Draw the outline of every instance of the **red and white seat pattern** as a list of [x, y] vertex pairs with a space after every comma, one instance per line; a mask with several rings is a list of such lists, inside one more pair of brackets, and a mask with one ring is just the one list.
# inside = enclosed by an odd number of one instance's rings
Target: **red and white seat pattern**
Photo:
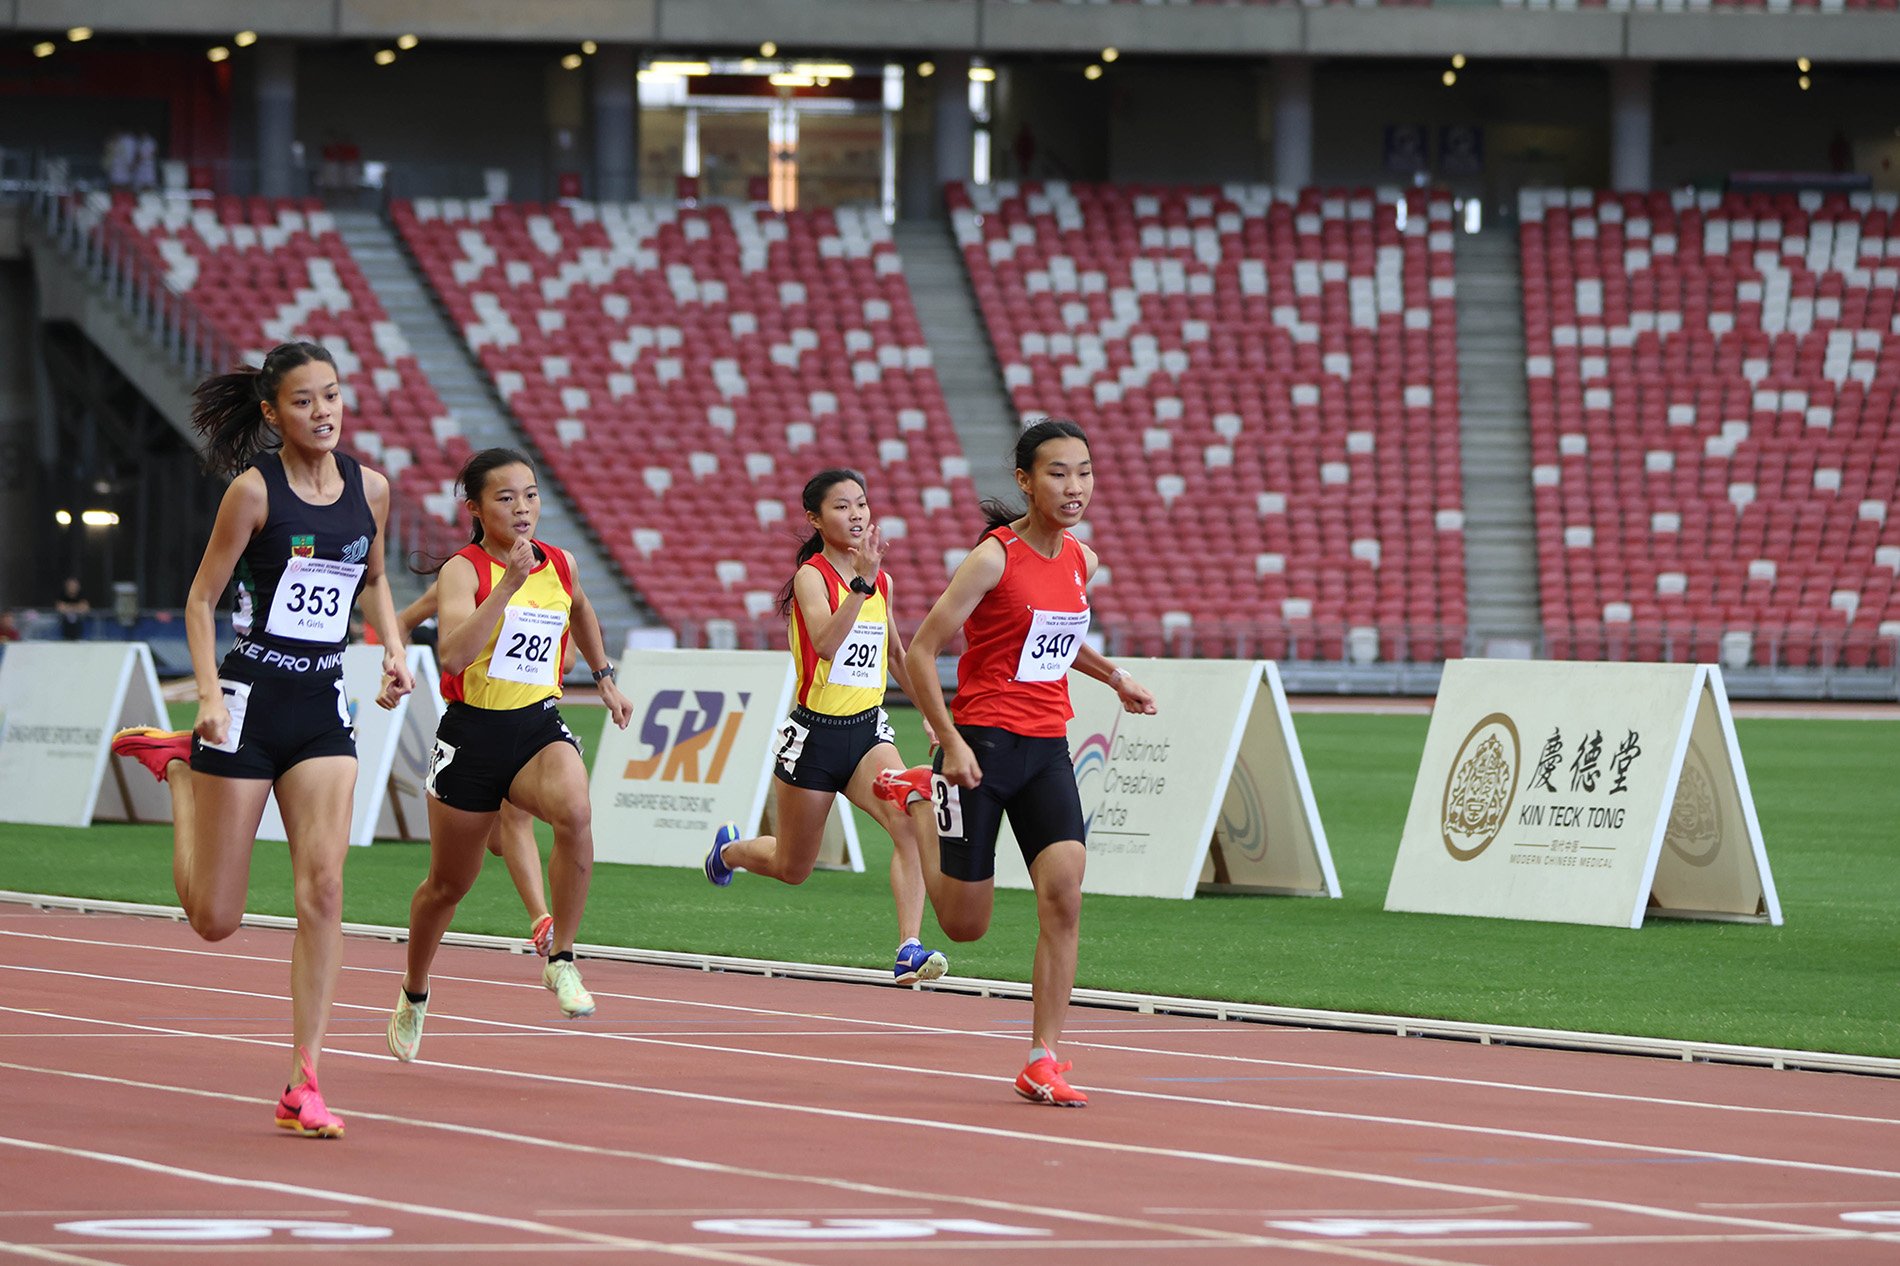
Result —
[[95, 196], [91, 208], [105, 225], [124, 234], [174, 293], [188, 296], [197, 313], [254, 365], [277, 343], [307, 338], [324, 346], [336, 360], [346, 411], [345, 441], [355, 454], [389, 476], [398, 490], [417, 503], [452, 477], [469, 452], [452, 417], [419, 367], [397, 325], [389, 320], [336, 229], [333, 218], [316, 200], [120, 194]]
[[1451, 206], [1445, 197], [1407, 194], [1402, 228], [1397, 203], [1365, 191], [1306, 191], [1290, 199], [1264, 187], [1148, 188], [1050, 183], [948, 189], [952, 220], [1017, 410], [1072, 417], [1090, 433], [1098, 481], [1088, 525], [1109, 572], [1093, 599], [1103, 622], [1140, 649], [1335, 659], [1429, 660], [1462, 653], [1465, 601]]
[[807, 528], [799, 498], [805, 479], [827, 466], [859, 467], [868, 477], [873, 511], [894, 543], [886, 564], [900, 584], [900, 619], [913, 626], [942, 587], [945, 549], [968, 544], [974, 493], [890, 235], [876, 212], [845, 209], [779, 215], [763, 207], [568, 203], [550, 206], [421, 200], [394, 206], [394, 221], [501, 393], [612, 554], [657, 612], [670, 622], [723, 620], [770, 644], [784, 643], [774, 601]]
[[1750, 195], [1531, 191], [1520, 198], [1526, 330], [1543, 611], [1552, 654], [1825, 666], [1888, 663], [1900, 628], [1900, 407], [1900, 201], [1892, 195]]

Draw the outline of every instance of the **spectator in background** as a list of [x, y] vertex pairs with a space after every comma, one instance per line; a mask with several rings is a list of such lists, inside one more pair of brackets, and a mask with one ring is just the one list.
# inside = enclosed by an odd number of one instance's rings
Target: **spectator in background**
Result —
[[158, 183], [157, 164], [158, 143], [156, 137], [148, 131], [137, 135], [135, 146], [135, 158], [133, 176], [134, 186], [141, 191], [155, 189]]
[[86, 635], [86, 623], [91, 611], [90, 603], [83, 595], [79, 578], [69, 577], [64, 583], [62, 598], [54, 605], [59, 621], [61, 639], [67, 641], [82, 640]]
[[103, 160], [108, 184], [114, 188], [123, 188], [132, 184], [137, 158], [137, 140], [130, 131], [120, 131], [110, 136], [106, 143]]

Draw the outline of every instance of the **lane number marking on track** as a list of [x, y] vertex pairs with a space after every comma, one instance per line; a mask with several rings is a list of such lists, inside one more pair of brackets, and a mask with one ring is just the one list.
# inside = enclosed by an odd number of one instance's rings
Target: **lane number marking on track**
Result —
[[1467, 1218], [1319, 1218], [1315, 1219], [1269, 1221], [1265, 1224], [1277, 1229], [1334, 1238], [1355, 1238], [1372, 1236], [1423, 1237], [1487, 1233], [1564, 1233], [1590, 1230], [1590, 1224], [1584, 1222]]
[[929, 1238], [941, 1234], [1001, 1237], [1037, 1237], [1051, 1235], [1050, 1230], [1000, 1224], [977, 1219], [828, 1218], [819, 1220], [767, 1218], [725, 1218], [695, 1220], [694, 1229], [715, 1234], [779, 1239], [810, 1240], [898, 1240]]
[[281, 1230], [294, 1239], [353, 1241], [385, 1239], [394, 1234], [390, 1228], [343, 1223], [277, 1219], [233, 1218], [123, 1218], [86, 1220], [58, 1223], [56, 1229], [75, 1235], [100, 1238], [179, 1242], [220, 1242], [271, 1239]]

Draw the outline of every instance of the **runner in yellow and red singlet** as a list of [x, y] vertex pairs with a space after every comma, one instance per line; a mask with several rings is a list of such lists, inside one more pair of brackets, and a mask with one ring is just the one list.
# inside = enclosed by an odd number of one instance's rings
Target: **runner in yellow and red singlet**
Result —
[[809, 479], [801, 500], [813, 531], [799, 549], [796, 570], [780, 595], [780, 611], [790, 619], [790, 642], [796, 668], [797, 702], [774, 741], [778, 835], [743, 839], [732, 822], [721, 827], [702, 865], [710, 882], [725, 887], [737, 868], [796, 885], [810, 876], [822, 844], [825, 825], [838, 793], [874, 817], [894, 840], [890, 876], [900, 938], [892, 973], [897, 984], [938, 979], [947, 969], [947, 958], [920, 943], [925, 889], [920, 856], [911, 821], [901, 809], [875, 795], [875, 779], [904, 768], [883, 704], [888, 676], [910, 694], [909, 660], [892, 615], [893, 580], [880, 566], [888, 545], [870, 512], [865, 477], [855, 470], [833, 467]]
[[571, 553], [533, 542], [541, 502], [535, 472], [526, 457], [509, 449], [488, 449], [469, 459], [460, 480], [474, 524], [473, 541], [442, 564], [438, 580], [439, 655], [446, 709], [438, 730], [427, 780], [431, 844], [430, 871], [412, 900], [405, 978], [386, 1033], [389, 1050], [401, 1061], [413, 1060], [421, 1043], [433, 959], [459, 902], [479, 874], [488, 838], [505, 799], [552, 825], [555, 837], [549, 873], [553, 920], [552, 952], [542, 980], [570, 1019], [593, 1014], [594, 1006], [574, 961], [573, 946], [586, 900], [593, 855], [589, 791], [580, 746], [555, 707], [562, 691], [560, 670], [569, 633], [593, 671], [612, 722], [625, 729], [632, 706], [618, 688], [597, 617], [581, 586]]

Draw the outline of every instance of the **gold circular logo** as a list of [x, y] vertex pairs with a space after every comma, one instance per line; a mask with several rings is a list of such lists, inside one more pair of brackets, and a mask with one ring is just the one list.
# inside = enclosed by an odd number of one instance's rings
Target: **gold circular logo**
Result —
[[1700, 750], [1692, 744], [1683, 766], [1665, 834], [1665, 845], [1690, 866], [1705, 867], [1714, 862], [1721, 848], [1723, 833], [1722, 815], [1714, 791], [1714, 778]]
[[1513, 721], [1504, 713], [1492, 713], [1481, 720], [1465, 738], [1451, 766], [1441, 805], [1441, 833], [1446, 849], [1456, 861], [1468, 861], [1478, 856], [1493, 842], [1507, 821], [1514, 798], [1520, 758], [1520, 741]]

